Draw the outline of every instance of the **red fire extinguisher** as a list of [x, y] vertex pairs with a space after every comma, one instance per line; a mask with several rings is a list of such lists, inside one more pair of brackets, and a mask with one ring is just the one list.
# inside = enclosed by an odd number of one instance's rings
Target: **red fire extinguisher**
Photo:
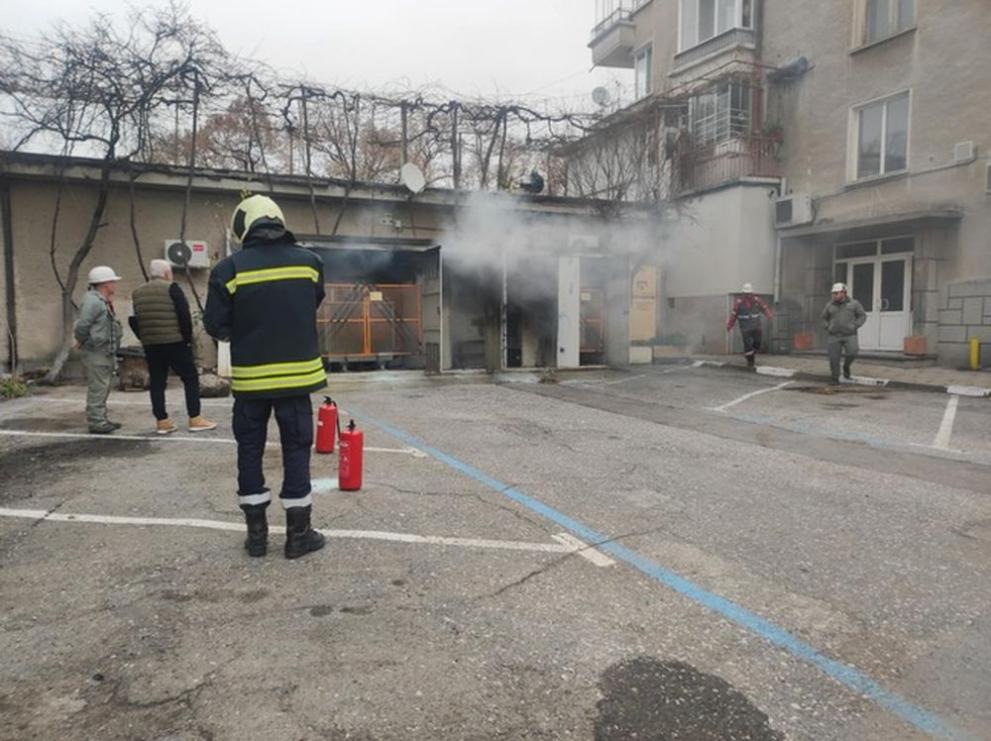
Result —
[[346, 428], [340, 432], [339, 483], [340, 491], [359, 491], [362, 486], [363, 458], [363, 431], [357, 430], [353, 418]]
[[328, 396], [318, 410], [317, 425], [315, 448], [316, 452], [322, 454], [333, 454], [335, 446], [335, 437], [338, 425], [338, 408], [335, 402]]

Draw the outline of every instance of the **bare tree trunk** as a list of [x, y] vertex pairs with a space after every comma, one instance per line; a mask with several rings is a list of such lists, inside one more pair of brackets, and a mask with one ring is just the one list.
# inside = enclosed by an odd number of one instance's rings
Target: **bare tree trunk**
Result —
[[[200, 84], [198, 74], [194, 72], [194, 81], [192, 123], [187, 179], [184, 198], [184, 202], [181, 215], [179, 242], [185, 244], [187, 217], [190, 203], [193, 180], [196, 162], [198, 122]], [[192, 278], [191, 270], [187, 264], [185, 270], [187, 281], [201, 315], [204, 308]]]
[[113, 155], [103, 161], [96, 203], [93, 208], [87, 233], [71, 261], [61, 289], [61, 302], [62, 310], [60, 340], [60, 348], [53, 361], [52, 366], [44, 380], [48, 383], [55, 383], [59, 380], [72, 348], [72, 329], [75, 319], [75, 306], [73, 300], [73, 294], [78, 281], [79, 273], [82, 265], [92, 249], [98, 230], [104, 225], [103, 219], [109, 195], [111, 170], [113, 165]]

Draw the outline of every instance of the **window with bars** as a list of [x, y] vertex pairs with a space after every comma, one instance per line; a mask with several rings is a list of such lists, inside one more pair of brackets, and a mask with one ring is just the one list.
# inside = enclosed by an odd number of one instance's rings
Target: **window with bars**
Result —
[[705, 146], [736, 138], [749, 136], [752, 132], [752, 88], [737, 82], [724, 82], [698, 95], [692, 100], [691, 117], [693, 139], [696, 146]]

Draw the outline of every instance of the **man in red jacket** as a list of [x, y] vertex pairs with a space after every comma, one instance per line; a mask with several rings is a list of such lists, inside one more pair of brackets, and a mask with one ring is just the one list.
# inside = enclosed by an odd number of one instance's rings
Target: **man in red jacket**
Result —
[[761, 313], [769, 319], [773, 319], [773, 311], [760, 297], [754, 294], [752, 285], [748, 283], [743, 286], [742, 294], [736, 297], [727, 323], [727, 331], [732, 331], [734, 324], [739, 322], [744, 348], [744, 356], [749, 367], [755, 367], [755, 357], [762, 344]]

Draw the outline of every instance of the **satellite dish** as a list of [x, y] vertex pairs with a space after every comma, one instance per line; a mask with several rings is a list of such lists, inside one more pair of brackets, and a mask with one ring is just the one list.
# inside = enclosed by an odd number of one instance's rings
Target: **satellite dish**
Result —
[[412, 163], [407, 163], [401, 168], [400, 175], [400, 179], [403, 185], [414, 195], [421, 193], [426, 186], [426, 180], [424, 175], [418, 166]]
[[180, 267], [186, 267], [192, 258], [192, 251], [187, 243], [176, 241], [167, 246], [166, 257], [173, 266]]
[[592, 98], [593, 102], [601, 107], [608, 105], [610, 101], [610, 95], [609, 90], [605, 87], [600, 86], [593, 89], [592, 94]]

